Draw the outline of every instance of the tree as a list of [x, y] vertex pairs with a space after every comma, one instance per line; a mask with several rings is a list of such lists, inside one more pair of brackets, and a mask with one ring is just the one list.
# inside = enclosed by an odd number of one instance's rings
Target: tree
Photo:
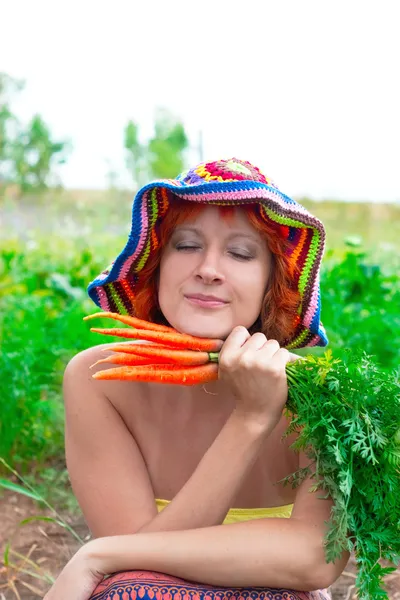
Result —
[[50, 130], [40, 115], [35, 115], [31, 120], [26, 129], [19, 132], [12, 145], [11, 156], [14, 167], [14, 183], [18, 185], [22, 192], [33, 191], [40, 191], [44, 190], [51, 185], [59, 185], [52, 167], [66, 163], [67, 142], [57, 142], [52, 140]]
[[148, 148], [150, 153], [149, 164], [152, 175], [158, 178], [165, 178], [174, 177], [183, 170], [184, 161], [183, 154], [188, 146], [188, 139], [183, 126], [171, 113], [165, 109], [158, 109], [156, 114], [155, 131], [155, 135], [149, 142]]
[[140, 187], [144, 180], [147, 161], [147, 148], [139, 142], [138, 133], [138, 126], [131, 119], [125, 128], [124, 137], [124, 146], [126, 150], [126, 164], [128, 169], [132, 175], [136, 186]]
[[0, 73], [0, 187], [10, 178], [11, 170], [11, 162], [10, 153], [13, 134], [17, 126], [17, 119], [12, 113], [10, 107], [11, 100], [15, 93], [23, 89], [25, 83], [15, 79], [4, 73]]
[[54, 141], [48, 126], [40, 115], [34, 115], [28, 125], [24, 126], [11, 111], [10, 104], [12, 96], [23, 89], [24, 82], [15, 80], [6, 74], [0, 72], [0, 185], [15, 184], [22, 193], [27, 191], [36, 192], [41, 191], [52, 185], [59, 184], [54, 173], [54, 166], [65, 163], [69, 147], [68, 141]]
[[139, 129], [136, 123], [129, 121], [124, 132], [124, 146], [126, 150], [126, 164], [138, 188], [151, 178], [167, 178], [174, 177], [183, 170], [185, 152], [188, 147], [188, 138], [183, 125], [168, 109], [158, 108], [155, 115], [154, 133], [152, 138], [146, 143], [139, 142]]

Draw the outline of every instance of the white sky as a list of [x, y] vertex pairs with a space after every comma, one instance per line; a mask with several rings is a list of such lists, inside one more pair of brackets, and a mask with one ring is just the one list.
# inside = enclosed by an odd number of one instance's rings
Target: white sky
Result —
[[[27, 119], [36, 111], [41, 113], [57, 137], [72, 139], [74, 150], [61, 176], [68, 187], [102, 187], [108, 184], [106, 174], [110, 165], [122, 174], [124, 169], [123, 128], [130, 118], [140, 123], [144, 136], [150, 132], [155, 105], [167, 106], [181, 116], [195, 146], [202, 129], [205, 160], [234, 156], [252, 161], [277, 182], [284, 193], [314, 197], [386, 201], [400, 201], [400, 93], [399, 74], [400, 68], [399, 1], [319, 0], [237, 0], [191, 2], [187, 0], [114, 0], [110, 2], [87, 0], [0, 0], [0, 70], [27, 81], [26, 87], [13, 106], [20, 118]], [[199, 162], [194, 150], [191, 163]]]

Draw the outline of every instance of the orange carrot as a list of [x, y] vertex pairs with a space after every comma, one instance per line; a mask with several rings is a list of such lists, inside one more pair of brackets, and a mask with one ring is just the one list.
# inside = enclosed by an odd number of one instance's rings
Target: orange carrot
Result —
[[171, 346], [166, 346], [162, 344], [151, 343], [147, 344], [139, 344], [134, 342], [132, 343], [128, 342], [124, 343], [120, 343], [116, 342], [115, 344], [110, 344], [108, 348], [104, 348], [100, 351], [105, 352], [111, 350], [115, 352], [122, 352], [127, 353], [138, 354], [136, 349], [139, 347], [146, 346], [146, 348], [157, 349], [162, 349], [179, 350], [179, 348]]
[[135, 317], [127, 315], [121, 315], [117, 313], [109, 312], [99, 312], [84, 317], [83, 319], [84, 321], [92, 319], [98, 317], [115, 319], [123, 323], [142, 330], [149, 330], [156, 331], [173, 333], [177, 333], [177, 331], [170, 327], [139, 319]]
[[113, 328], [109, 329], [97, 328], [91, 328], [90, 331], [119, 337], [146, 340], [160, 342], [166, 346], [172, 346], [178, 348], [183, 348], [195, 350], [201, 350], [207, 352], [217, 352], [222, 348], [223, 340], [196, 337], [186, 334], [161, 332], [157, 331], [141, 330], [133, 328]]
[[169, 384], [192, 385], [209, 382], [218, 379], [218, 364], [210, 363], [206, 365], [196, 366], [182, 368], [177, 365], [152, 365], [142, 366], [118, 367], [98, 372], [92, 375], [93, 379], [104, 380], [139, 381]]
[[[170, 363], [190, 366], [201, 365], [210, 362], [218, 362], [218, 353], [211, 353], [194, 350], [177, 350], [164, 347], [159, 347], [155, 348], [151, 345], [137, 344], [131, 346], [128, 352], [124, 352], [124, 354], [129, 354], [131, 353], [138, 356], [152, 358], [152, 363]], [[117, 351], [115, 347], [111, 348], [114, 352]], [[105, 351], [109, 349], [104, 349]]]
[[154, 365], [156, 362], [163, 365], [164, 361], [162, 360], [157, 361], [149, 357], [140, 356], [130, 353], [119, 353], [117, 354], [108, 356], [105, 358], [99, 360], [89, 367], [91, 368], [100, 363], [109, 363], [129, 366], [142, 365]]

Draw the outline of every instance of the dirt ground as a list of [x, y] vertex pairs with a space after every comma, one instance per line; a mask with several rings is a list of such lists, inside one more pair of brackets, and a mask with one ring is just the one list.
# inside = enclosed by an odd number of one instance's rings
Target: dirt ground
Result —
[[[55, 523], [42, 521], [33, 521], [28, 524], [18, 527], [19, 521], [34, 516], [53, 516], [49, 510], [40, 511], [29, 498], [7, 491], [2, 491], [0, 501], [0, 600], [18, 599], [23, 600], [33, 600], [42, 597], [51, 584], [46, 575], [55, 578], [79, 547], [79, 542], [66, 530]], [[356, 574], [354, 558], [352, 557], [342, 575], [331, 589], [332, 600], [356, 600], [354, 586]], [[89, 533], [82, 516], [70, 516], [62, 512], [63, 518], [86, 542], [89, 538]], [[387, 578], [387, 587], [390, 600], [400, 600], [400, 570]], [[4, 555], [8, 541], [11, 541], [7, 566]]]

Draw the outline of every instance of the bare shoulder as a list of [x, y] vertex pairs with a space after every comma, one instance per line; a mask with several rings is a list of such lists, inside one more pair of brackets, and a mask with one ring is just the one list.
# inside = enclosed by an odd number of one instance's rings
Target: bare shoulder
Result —
[[[96, 381], [91, 378], [93, 373], [108, 365], [97, 365], [91, 369], [92, 365], [101, 359], [102, 359], [111, 354], [111, 348], [112, 344], [100, 344], [86, 349], [75, 354], [68, 362], [64, 371], [64, 383], [73, 381], [81, 384], [85, 381]], [[110, 348], [110, 352], [106, 351]]]
[[64, 373], [64, 389], [79, 388], [80, 391], [91, 388], [103, 393], [111, 402], [115, 398], [123, 399], [128, 393], [131, 398], [136, 395], [143, 392], [143, 385], [137, 382], [109, 381], [92, 379], [93, 374], [101, 370], [106, 370], [117, 366], [111, 363], [104, 363], [95, 365], [96, 362], [109, 356], [113, 353], [112, 348], [116, 343], [106, 343], [91, 347], [79, 352], [71, 358], [66, 367]]
[[66, 371], [74, 370], [75, 372], [79, 371], [84, 370], [89, 366], [98, 360], [107, 356], [107, 350], [111, 355], [112, 347], [116, 344], [110, 343], [104, 343], [86, 349], [79, 352], [73, 356], [67, 364]]
[[[74, 369], [81, 367], [85, 368], [87, 363], [94, 364], [89, 361], [95, 361], [105, 357], [112, 353], [112, 349], [117, 343], [113, 342], [111, 343], [106, 343], [93, 346], [79, 352], [71, 358], [67, 366], [68, 369], [72, 364]], [[148, 342], [137, 341], [133, 342], [132, 340], [126, 341], [118, 341], [118, 345], [128, 344], [132, 346], [133, 343], [140, 344]], [[106, 368], [107, 365], [103, 365], [105, 366], [101, 368]]]

